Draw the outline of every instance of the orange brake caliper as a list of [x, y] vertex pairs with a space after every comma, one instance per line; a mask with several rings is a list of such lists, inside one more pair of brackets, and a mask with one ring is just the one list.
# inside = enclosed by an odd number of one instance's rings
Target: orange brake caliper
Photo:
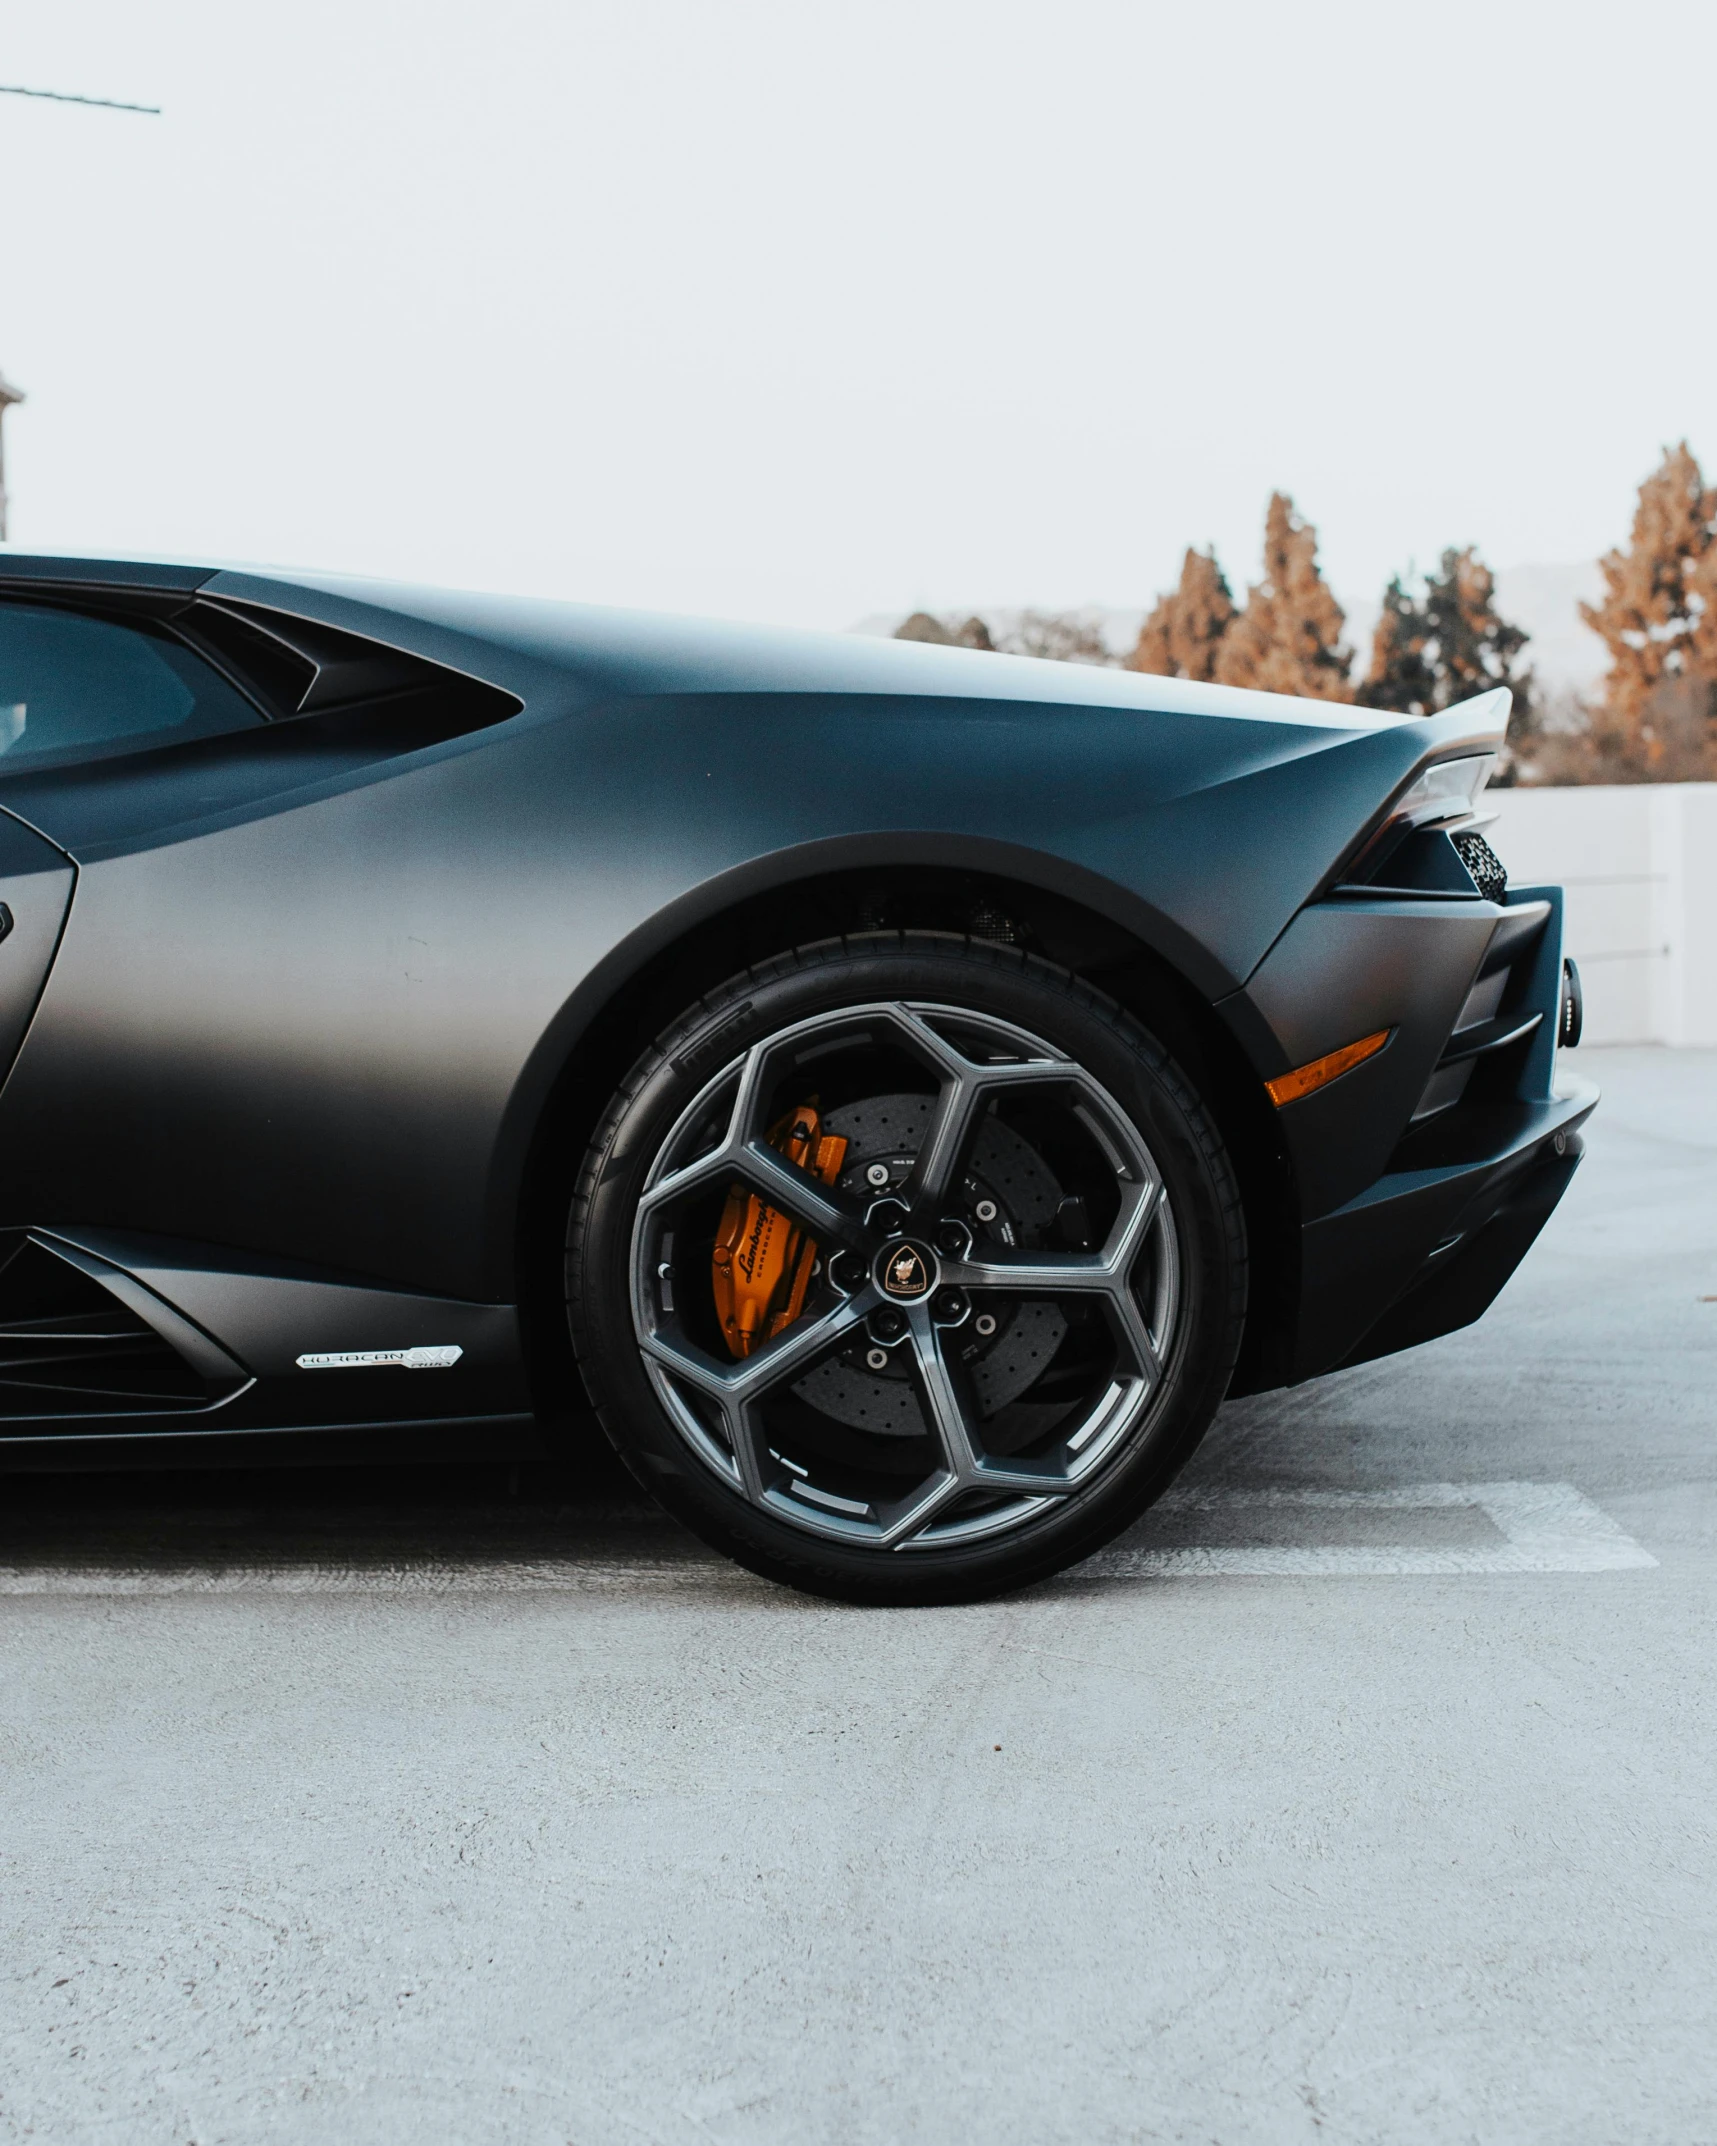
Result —
[[[734, 1356], [743, 1357], [797, 1319], [802, 1309], [819, 1247], [790, 1217], [736, 1184], [728, 1196], [713, 1249], [713, 1291], [726, 1345]], [[802, 1103], [770, 1130], [769, 1143], [827, 1185], [836, 1181], [849, 1143], [844, 1137], [822, 1135], [817, 1108]]]

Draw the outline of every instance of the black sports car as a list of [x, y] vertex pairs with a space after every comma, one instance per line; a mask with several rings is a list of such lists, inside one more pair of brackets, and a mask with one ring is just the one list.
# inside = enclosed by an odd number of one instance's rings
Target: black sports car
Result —
[[1163, 1491], [1223, 1401], [1407, 1347], [1477, 1318], [1517, 1264], [1571, 1177], [1594, 1090], [1554, 1079], [1556, 1045], [1578, 1040], [1578, 985], [1561, 960], [1559, 890], [1508, 887], [1474, 809], [1505, 728], [1506, 690], [1425, 720], [1032, 659], [265, 573], [0, 556], [0, 1337], [0, 1429], [15, 1466], [291, 1431], [354, 1447], [385, 1427], [419, 1450], [504, 1448], [533, 1418], [575, 1453], [599, 1423], [642, 1483], [701, 1535], [756, 1570], [819, 1592], [877, 1602], [966, 1598], [1045, 1576], [1096, 1549]]

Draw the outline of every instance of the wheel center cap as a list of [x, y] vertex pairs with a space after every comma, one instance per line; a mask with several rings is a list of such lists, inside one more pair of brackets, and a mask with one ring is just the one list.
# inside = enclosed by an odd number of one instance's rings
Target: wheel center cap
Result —
[[915, 1239], [897, 1238], [888, 1243], [877, 1256], [874, 1273], [877, 1285], [886, 1296], [898, 1302], [915, 1302], [925, 1297], [936, 1286], [938, 1271], [936, 1256], [929, 1246]]

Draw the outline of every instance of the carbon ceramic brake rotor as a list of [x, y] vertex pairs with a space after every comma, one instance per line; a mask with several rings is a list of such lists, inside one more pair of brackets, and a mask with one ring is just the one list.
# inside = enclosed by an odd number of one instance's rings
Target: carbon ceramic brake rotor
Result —
[[[962, 1188], [966, 1209], [985, 1196], [998, 1204], [996, 1221], [973, 1229], [1006, 1246], [1038, 1238], [1054, 1222], [1063, 1189], [1038, 1152], [1014, 1130], [992, 1117], [979, 1128]], [[888, 1188], [870, 1183], [866, 1173], [878, 1161], [888, 1167], [890, 1187], [904, 1182], [928, 1131], [936, 1099], [924, 1095], [902, 1094], [868, 1098], [830, 1110], [822, 1119], [823, 1130], [849, 1141], [839, 1184], [859, 1199], [886, 1197]], [[873, 1434], [921, 1436], [925, 1425], [904, 1352], [897, 1352], [897, 1365], [878, 1375], [843, 1357], [826, 1361], [793, 1385], [793, 1394], [835, 1421]], [[982, 1415], [991, 1416], [1024, 1393], [1048, 1365], [1067, 1330], [1060, 1308], [1048, 1301], [1024, 1300], [1013, 1306], [995, 1337], [977, 1343], [967, 1360]]]

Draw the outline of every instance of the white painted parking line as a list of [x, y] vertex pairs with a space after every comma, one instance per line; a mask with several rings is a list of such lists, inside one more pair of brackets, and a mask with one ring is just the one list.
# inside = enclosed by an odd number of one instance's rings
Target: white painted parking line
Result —
[[[1401, 1544], [1309, 1544], [1237, 1542], [1167, 1547], [1114, 1547], [1097, 1554], [1075, 1570], [1079, 1578], [1221, 1576], [1391, 1576], [1395, 1575], [1599, 1572], [1655, 1567], [1657, 1560], [1570, 1484], [1517, 1481], [1468, 1485], [1433, 1483], [1382, 1491], [1299, 1490], [1172, 1490], [1153, 1511], [1159, 1514], [1209, 1514], [1216, 1533], [1239, 1533], [1250, 1516], [1291, 1514], [1376, 1515], [1400, 1513], [1406, 1521]], [[1409, 1515], [1464, 1507], [1486, 1517], [1502, 1539], [1492, 1543], [1450, 1546], [1412, 1542]]]
[[[1270, 1577], [1599, 1572], [1655, 1567], [1657, 1560], [1570, 1484], [1508, 1482], [1472, 1485], [1434, 1483], [1383, 1491], [1176, 1489], [1159, 1502], [1152, 1517], [1209, 1519], [1211, 1543], [1109, 1548], [1076, 1567], [1069, 1577], [1085, 1580], [1242, 1576]], [[307, 1559], [241, 1566], [21, 1564], [0, 1567], [0, 1597], [134, 1597], [240, 1595], [427, 1597], [718, 1586], [781, 1600], [781, 1592], [720, 1558], [695, 1552], [682, 1556], [488, 1557], [403, 1559], [395, 1564], [335, 1564]], [[1401, 1516], [1400, 1543], [1235, 1542], [1249, 1530], [1291, 1534], [1294, 1514], [1305, 1514], [1308, 1533], [1329, 1532], [1342, 1518]], [[1492, 1524], [1495, 1542], [1447, 1546], [1411, 1540], [1413, 1515], [1464, 1509]]]

